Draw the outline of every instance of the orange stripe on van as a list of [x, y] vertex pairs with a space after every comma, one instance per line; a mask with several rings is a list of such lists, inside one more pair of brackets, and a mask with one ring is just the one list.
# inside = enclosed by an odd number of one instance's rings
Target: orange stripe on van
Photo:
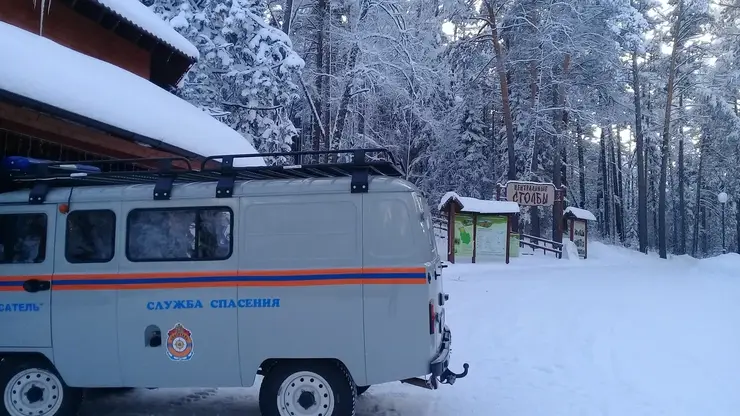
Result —
[[[233, 287], [292, 287], [342, 285], [421, 285], [427, 283], [426, 269], [422, 267], [386, 267], [382, 268], [348, 268], [297, 270], [254, 270], [230, 271], [159, 272], [106, 274], [59, 274], [53, 276], [54, 290], [70, 291], [97, 290], [132, 290], [155, 289], [204, 288]], [[44, 279], [49, 280], [47, 275]]]

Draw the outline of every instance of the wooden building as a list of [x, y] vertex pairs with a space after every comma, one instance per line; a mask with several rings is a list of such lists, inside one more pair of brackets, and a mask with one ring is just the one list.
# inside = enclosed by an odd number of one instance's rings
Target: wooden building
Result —
[[204, 156], [217, 154], [256, 153], [250, 143], [240, 134], [173, 94], [179, 82], [199, 57], [195, 47], [137, 0], [0, 0], [0, 54], [6, 62], [0, 63], [0, 158], [15, 155], [62, 161], [98, 159], [122, 159], [181, 156], [197, 160]]

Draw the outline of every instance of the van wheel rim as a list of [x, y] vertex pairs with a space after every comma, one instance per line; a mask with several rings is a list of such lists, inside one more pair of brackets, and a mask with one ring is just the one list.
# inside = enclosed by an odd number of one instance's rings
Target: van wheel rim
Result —
[[323, 377], [315, 373], [307, 371], [301, 371], [293, 374], [286, 378], [278, 391], [278, 395], [277, 402], [280, 416], [332, 416], [334, 409], [334, 394], [332, 388]]
[[12, 416], [53, 416], [58, 412], [63, 402], [63, 390], [61, 380], [54, 374], [44, 369], [27, 369], [14, 376], [5, 387], [4, 396], [4, 405], [7, 412]]

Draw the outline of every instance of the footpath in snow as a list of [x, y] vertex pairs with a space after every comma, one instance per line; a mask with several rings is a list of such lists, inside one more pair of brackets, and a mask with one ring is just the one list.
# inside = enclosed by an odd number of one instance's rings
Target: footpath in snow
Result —
[[[558, 260], [540, 255], [518, 257], [509, 265], [454, 265], [445, 270], [445, 289], [450, 295], [446, 319], [453, 332], [453, 368], [460, 371], [463, 360], [471, 363], [470, 375], [453, 386], [446, 386], [435, 392], [396, 383], [375, 386], [358, 399], [358, 416], [581, 416], [683, 416], [734, 416], [740, 412], [740, 255], [730, 254], [702, 261], [680, 256], [666, 261], [627, 250], [591, 242], [588, 260]], [[82, 416], [141, 416], [145, 415], [204, 416], [259, 416], [256, 388], [247, 389], [137, 390], [91, 398], [83, 409]]]

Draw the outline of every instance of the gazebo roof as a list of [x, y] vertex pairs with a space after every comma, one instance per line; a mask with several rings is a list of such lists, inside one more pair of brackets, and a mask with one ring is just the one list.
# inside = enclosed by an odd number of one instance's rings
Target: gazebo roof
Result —
[[567, 218], [569, 216], [578, 219], [590, 221], [595, 221], [597, 220], [594, 214], [587, 210], [575, 207], [567, 207], [564, 212], [564, 214]]
[[516, 214], [520, 212], [520, 208], [518, 203], [509, 201], [504, 201], [484, 200], [468, 197], [462, 197], [454, 192], [447, 192], [442, 198], [438, 208], [441, 211], [446, 211], [451, 203], [456, 203], [458, 212], [485, 214], [500, 214], [505, 215], [512, 214]]

